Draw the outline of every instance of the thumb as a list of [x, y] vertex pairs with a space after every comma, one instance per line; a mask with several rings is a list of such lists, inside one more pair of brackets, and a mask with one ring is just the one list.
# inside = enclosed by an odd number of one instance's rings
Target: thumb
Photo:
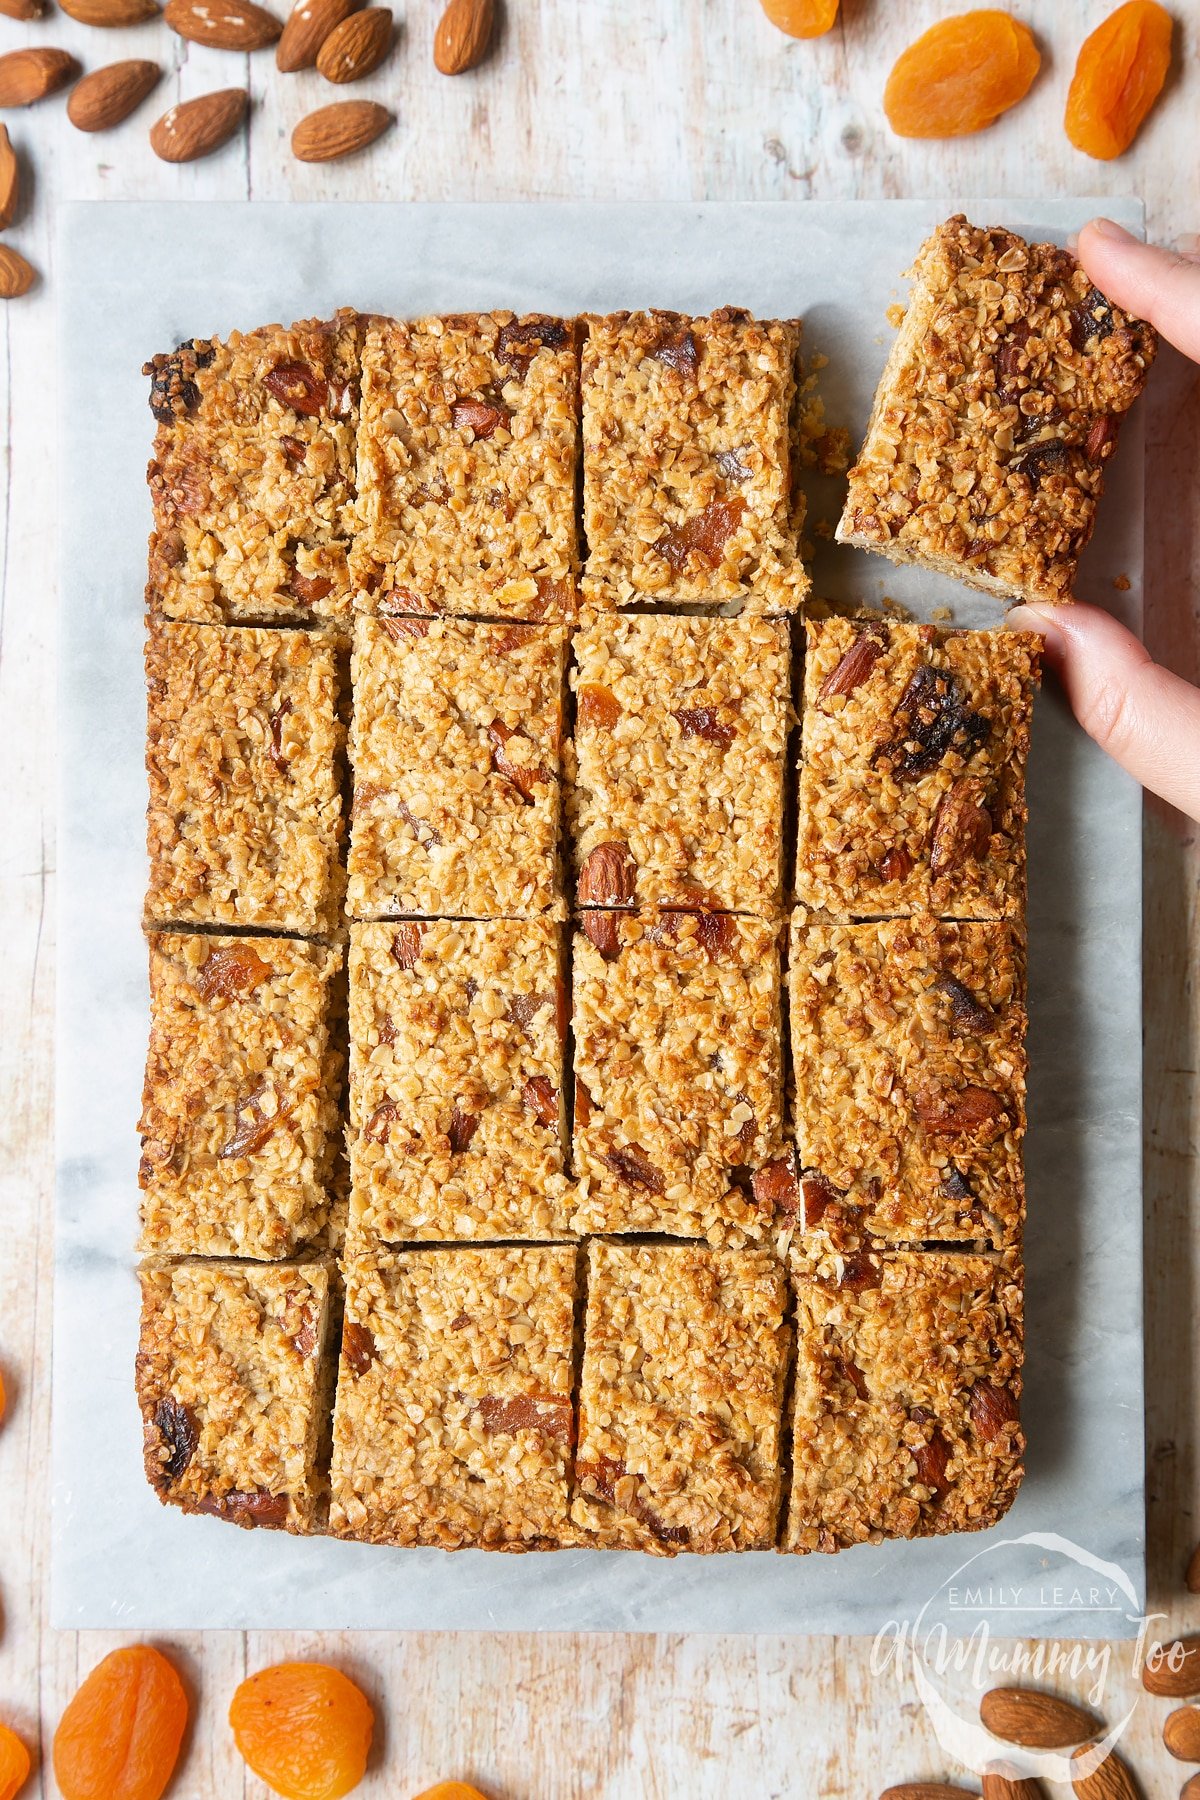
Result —
[[1137, 638], [1107, 612], [1082, 603], [1018, 607], [1008, 614], [1008, 626], [1038, 633], [1044, 638], [1046, 658], [1059, 676], [1074, 715], [1090, 736], [1144, 786], [1195, 820], [1200, 820], [1200, 690], [1155, 663]]
[[1200, 361], [1200, 259], [1140, 242], [1116, 223], [1103, 218], [1091, 221], [1079, 232], [1078, 255], [1089, 278], [1100, 292], [1132, 315], [1150, 321], [1168, 342], [1193, 360]]

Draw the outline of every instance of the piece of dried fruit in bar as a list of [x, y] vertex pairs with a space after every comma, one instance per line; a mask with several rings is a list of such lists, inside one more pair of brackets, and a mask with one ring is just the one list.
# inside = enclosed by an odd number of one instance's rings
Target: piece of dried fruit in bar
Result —
[[391, 952], [393, 959], [402, 970], [411, 969], [420, 958], [424, 928], [422, 924], [415, 922], [406, 922], [399, 925], [393, 937]]
[[251, 1770], [286, 1800], [340, 1800], [362, 1781], [373, 1734], [374, 1714], [369, 1702], [358, 1686], [338, 1670], [314, 1661], [276, 1664], [241, 1682], [233, 1697], [228, 1715], [237, 1746]]
[[896, 734], [874, 752], [873, 762], [886, 764], [899, 780], [914, 780], [932, 771], [952, 750], [966, 763], [991, 735], [991, 723], [984, 715], [969, 711], [961, 684], [954, 674], [921, 662], [909, 680], [892, 715]]
[[731, 498], [711, 501], [703, 510], [667, 532], [655, 542], [653, 547], [677, 574], [686, 569], [693, 558], [704, 568], [715, 570], [723, 559], [728, 540], [737, 531], [747, 504], [739, 495]]
[[621, 707], [609, 687], [598, 683], [582, 683], [577, 694], [577, 722], [581, 727], [597, 729], [611, 729], [621, 716]]
[[785, 1155], [764, 1165], [752, 1174], [751, 1188], [755, 1201], [769, 1216], [796, 1217], [800, 1209], [801, 1191], [794, 1152], [788, 1151]]
[[1073, 147], [1101, 161], [1115, 158], [1129, 148], [1162, 90], [1171, 62], [1172, 18], [1156, 0], [1127, 0], [1096, 28], [1082, 43], [1067, 97], [1064, 126]]
[[447, 1134], [451, 1153], [458, 1154], [464, 1153], [471, 1143], [479, 1124], [479, 1114], [463, 1110], [455, 1101], [451, 1112]]
[[671, 715], [679, 725], [683, 739], [697, 737], [714, 744], [724, 751], [732, 744], [737, 734], [735, 726], [722, 721], [717, 708], [705, 707], [675, 710]]
[[188, 1714], [187, 1698], [175, 1668], [160, 1652], [144, 1644], [112, 1651], [91, 1671], [66, 1707], [53, 1740], [53, 1770], [64, 1800], [159, 1800], [172, 1776]]
[[892, 70], [884, 90], [883, 106], [890, 125], [899, 136], [911, 138], [943, 138], [969, 134], [985, 128], [1024, 97], [1040, 68], [1040, 57], [1033, 36], [1026, 27], [998, 9], [978, 9], [938, 21], [902, 53]]
[[347, 1322], [343, 1327], [342, 1354], [345, 1361], [355, 1375], [362, 1376], [376, 1360], [377, 1350], [375, 1339], [369, 1328], [353, 1322]]
[[932, 985], [949, 1001], [953, 1025], [968, 1033], [981, 1034], [993, 1023], [993, 1015], [959, 979], [948, 973], [943, 973]]
[[486, 1433], [512, 1435], [521, 1430], [532, 1430], [570, 1442], [573, 1437], [573, 1411], [570, 1399], [525, 1394], [506, 1398], [488, 1394], [474, 1403]]
[[839, 0], [761, 0], [764, 12], [772, 24], [790, 36], [800, 39], [810, 39], [823, 35], [834, 27], [839, 9]]
[[8, 1726], [0, 1724], [0, 1800], [14, 1800], [28, 1778], [31, 1765], [29, 1753], [23, 1742]]
[[204, 1000], [211, 1003], [215, 998], [231, 999], [251, 993], [273, 974], [272, 966], [262, 959], [249, 941], [235, 945], [220, 946], [210, 952], [194, 979], [194, 985]]
[[982, 784], [969, 778], [957, 779], [942, 798], [935, 814], [930, 841], [930, 868], [934, 876], [954, 870], [964, 863], [984, 857], [990, 847], [993, 818], [982, 800]]
[[661, 1174], [641, 1148], [635, 1145], [627, 1145], [613, 1148], [601, 1153], [601, 1159], [625, 1185], [641, 1189], [660, 1196], [664, 1191], [664, 1181]]
[[699, 349], [692, 333], [685, 325], [662, 339], [650, 353], [652, 358], [664, 364], [679, 374], [695, 378], [699, 363]]
[[175, 1481], [188, 1466], [198, 1441], [198, 1430], [195, 1417], [190, 1407], [168, 1394], [160, 1399], [155, 1408], [151, 1428], [157, 1440], [149, 1446], [159, 1458], [163, 1474], [170, 1480]]
[[870, 674], [884, 647], [884, 640], [879, 627], [871, 626], [861, 632], [824, 680], [819, 691], [818, 699], [848, 695], [856, 690]]

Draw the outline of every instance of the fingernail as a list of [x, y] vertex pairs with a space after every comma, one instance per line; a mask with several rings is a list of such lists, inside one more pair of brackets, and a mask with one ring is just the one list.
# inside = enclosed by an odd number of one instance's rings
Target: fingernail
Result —
[[1049, 604], [1031, 604], [1027, 603], [1013, 609], [1006, 617], [1005, 628], [1016, 631], [1031, 631], [1042, 636], [1048, 649], [1052, 652], [1062, 646], [1064, 639], [1058, 619], [1059, 607]]
[[1078, 251], [1079, 236], [1079, 232], [1072, 232], [1067, 235], [1066, 246], [1067, 250], [1073, 254]]
[[1105, 217], [1099, 217], [1090, 221], [1090, 229], [1102, 236], [1116, 242], [1135, 243], [1139, 241], [1132, 234], [1119, 224]]

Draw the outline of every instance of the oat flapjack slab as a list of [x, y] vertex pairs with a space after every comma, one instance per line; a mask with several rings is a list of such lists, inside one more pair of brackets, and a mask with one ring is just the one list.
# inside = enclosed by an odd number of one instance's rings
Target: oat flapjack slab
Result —
[[1028, 243], [1009, 231], [978, 229], [958, 214], [937, 229], [918, 253], [909, 305], [884, 371], [837, 531], [837, 540], [945, 573], [1009, 602], [1068, 600], [1080, 555], [1092, 535], [1106, 465], [1115, 451], [1123, 416], [1141, 393], [1158, 344], [1153, 328], [1116, 308], [1095, 289], [1073, 255], [1053, 245]]
[[1040, 641], [1033, 633], [939, 632], [935, 627], [873, 618], [808, 621], [798, 789], [798, 840], [795, 885], [798, 903], [845, 919], [923, 913], [966, 918], [1021, 917], [1026, 893], [1026, 771], [1034, 695], [1040, 678]]
[[1016, 1256], [992, 1257], [934, 1252], [868, 1252], [846, 1258], [816, 1232], [794, 1248], [789, 1265], [795, 1295], [797, 1348], [791, 1423], [793, 1468], [783, 1548], [792, 1551], [834, 1551], [864, 1542], [982, 1529], [995, 1523], [1011, 1506], [1023, 1473], [1024, 1438], [1020, 1425], [1024, 1274]]
[[347, 1293], [334, 1428], [330, 1524], [335, 1533], [372, 1542], [513, 1550], [551, 1549], [576, 1540], [569, 1518], [570, 1478], [575, 1431], [572, 1393], [577, 1252], [573, 1247], [505, 1246], [408, 1251], [353, 1261], [347, 1267]]
[[654, 310], [587, 318], [581, 365], [584, 528], [588, 551], [583, 581], [584, 600], [598, 606], [740, 602], [749, 612], [794, 612], [809, 590], [798, 541], [804, 506], [794, 484], [799, 321], [760, 321], [738, 308], [724, 308], [702, 318]]
[[154, 512], [148, 592], [149, 608], [169, 618], [212, 623], [336, 623], [345, 627], [351, 610], [348, 559], [355, 485], [360, 320], [348, 310], [330, 321], [315, 320], [188, 342], [148, 363], [150, 403], [158, 424], [149, 476]]
[[326, 1496], [320, 1456], [332, 1402], [332, 1365], [326, 1354], [332, 1316], [331, 1271], [325, 1263], [266, 1264], [196, 1259], [148, 1262], [141, 1267], [142, 1317], [136, 1372], [147, 1476], [162, 1500], [188, 1511], [209, 1513], [242, 1526], [271, 1526], [302, 1533], [319, 1528]]

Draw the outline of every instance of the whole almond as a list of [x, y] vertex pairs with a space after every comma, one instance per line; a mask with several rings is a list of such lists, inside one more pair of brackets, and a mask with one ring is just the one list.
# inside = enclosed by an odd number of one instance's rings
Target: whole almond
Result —
[[1185, 1585], [1190, 1593], [1200, 1593], [1200, 1543], [1194, 1550], [1189, 1561], [1185, 1575]]
[[270, 46], [280, 37], [283, 27], [280, 19], [252, 0], [168, 0], [164, 13], [165, 20], [172, 30], [186, 39], [220, 49], [243, 52], [250, 52]]
[[1180, 1800], [1200, 1800], [1200, 1773], [1190, 1777], [1184, 1784], [1180, 1792]]
[[58, 89], [77, 74], [79, 65], [71, 54], [63, 50], [40, 46], [20, 49], [0, 56], [0, 107], [18, 107], [32, 104]]
[[276, 65], [281, 72], [290, 73], [315, 66], [318, 51], [330, 32], [354, 11], [360, 0], [298, 0], [286, 23], [276, 47]]
[[[1072, 1787], [1079, 1800], [1140, 1800], [1139, 1792], [1128, 1769], [1112, 1750], [1093, 1773], [1087, 1776], [1072, 1774]], [[1093, 1744], [1084, 1744], [1072, 1753], [1072, 1762], [1079, 1760], [1097, 1747]]]
[[1012, 1765], [997, 1764], [985, 1770], [981, 1777], [982, 1800], [1045, 1800], [1043, 1787], [1036, 1779], [1021, 1776]]
[[93, 27], [114, 28], [130, 26], [158, 16], [161, 10], [156, 0], [58, 0], [62, 10], [77, 22]]
[[12, 222], [15, 216], [19, 197], [19, 173], [17, 159], [6, 127], [0, 123], [0, 230], [6, 229]]
[[67, 117], [77, 129], [89, 133], [110, 129], [126, 119], [154, 89], [161, 77], [160, 66], [152, 61], [134, 59], [109, 65], [84, 75], [73, 89], [67, 103]]
[[452, 76], [465, 72], [480, 62], [487, 52], [492, 35], [494, 16], [494, 0], [450, 0], [435, 31], [434, 59], [437, 69], [443, 74]]
[[936, 1782], [913, 1782], [891, 1786], [880, 1795], [879, 1800], [971, 1800], [967, 1790], [951, 1784]]
[[1168, 1717], [1163, 1727], [1163, 1741], [1170, 1754], [1185, 1762], [1200, 1763], [1200, 1706], [1191, 1705], [1176, 1709]]
[[150, 132], [151, 147], [162, 160], [174, 163], [188, 162], [208, 155], [223, 145], [238, 130], [247, 108], [249, 95], [242, 89], [228, 89], [213, 92], [173, 106], [156, 121]]
[[[1200, 1693], [1200, 1636], [1191, 1636], [1162, 1645], [1156, 1668], [1151, 1668], [1148, 1661], [1143, 1670], [1143, 1685], [1148, 1692], [1164, 1697], [1183, 1699]], [[1168, 1666], [1170, 1662], [1176, 1662], [1177, 1667]]]
[[333, 104], [310, 113], [297, 124], [292, 134], [292, 152], [298, 160], [309, 162], [331, 161], [360, 151], [378, 138], [392, 124], [392, 116], [383, 105], [365, 101], [347, 101]]
[[1094, 1736], [1099, 1724], [1091, 1714], [1069, 1701], [1036, 1690], [1008, 1687], [994, 1689], [984, 1694], [980, 1704], [980, 1716], [985, 1727], [997, 1737], [1030, 1749], [1062, 1749]]
[[0, 0], [0, 14], [21, 21], [35, 20], [43, 16], [46, 10], [44, 0]]
[[371, 7], [351, 15], [334, 29], [321, 46], [316, 61], [317, 70], [330, 82], [340, 84], [356, 81], [372, 73], [386, 58], [392, 42], [392, 12], [385, 7]]
[[29, 290], [36, 278], [36, 272], [24, 257], [7, 245], [0, 245], [0, 298], [9, 299], [19, 297]]

